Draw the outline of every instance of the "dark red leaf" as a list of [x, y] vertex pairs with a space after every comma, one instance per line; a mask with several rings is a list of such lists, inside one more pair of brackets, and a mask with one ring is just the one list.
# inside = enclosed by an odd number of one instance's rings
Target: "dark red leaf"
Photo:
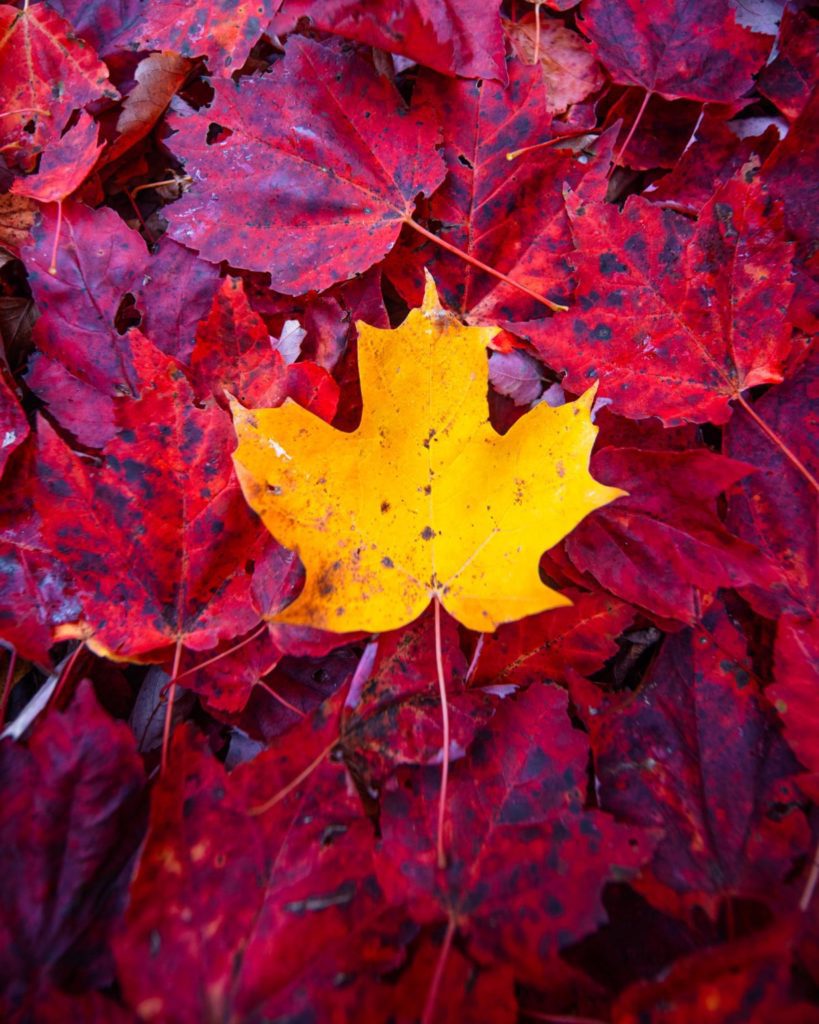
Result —
[[96, 163], [104, 144], [98, 144], [98, 126], [90, 116], [83, 111], [76, 124], [57, 141], [51, 145], [41, 159], [37, 174], [16, 180], [12, 188], [14, 194], [26, 196], [44, 203], [60, 201], [75, 192], [90, 173]]
[[29, 425], [25, 415], [19, 404], [16, 394], [7, 381], [5, 372], [0, 367], [0, 478], [2, 476], [9, 458], [13, 451], [25, 440], [29, 433]]
[[598, 57], [616, 82], [626, 85], [636, 85], [670, 99], [685, 98], [702, 101], [724, 101], [741, 96], [753, 85], [752, 76], [763, 64], [772, 44], [771, 37], [752, 32], [738, 24], [734, 7], [726, 0], [702, 0], [694, 6], [686, 0], [654, 0], [650, 7], [635, 0], [584, 0], [581, 27], [591, 40]]
[[[742, 592], [759, 612], [775, 619], [781, 610], [806, 618], [819, 612], [819, 502], [815, 491], [779, 449], [773, 445], [744, 410], [726, 428], [725, 451], [758, 468], [734, 487], [728, 509], [728, 525], [741, 537], [757, 546], [775, 567], [775, 577], [770, 587], [750, 587]], [[793, 451], [814, 475], [819, 476], [819, 355], [814, 355], [794, 378], [763, 396], [753, 407], [766, 424], [787, 440]]]
[[116, 318], [121, 302], [149, 261], [144, 242], [113, 211], [104, 208], [94, 211], [76, 202], [65, 202], [55, 274], [48, 273], [56, 232], [56, 208], [50, 205], [43, 210], [41, 223], [32, 231], [32, 242], [22, 250], [33, 294], [41, 315], [35, 326], [35, 341], [40, 351], [53, 360], [62, 364], [71, 375], [107, 397], [137, 393], [128, 340], [117, 331]]
[[6, 739], [0, 745], [0, 760], [4, 797], [0, 828], [4, 849], [15, 854], [6, 858], [1, 880], [3, 913], [0, 925], [0, 974], [3, 980], [0, 1002], [6, 1020], [37, 1000], [39, 992], [53, 986], [81, 990], [110, 984], [114, 976], [109, 947], [112, 928], [123, 908], [130, 861], [142, 836], [143, 768], [132, 736], [125, 725], [112, 721], [98, 705], [90, 683], [85, 682], [65, 715], [52, 711], [34, 726], [28, 746]]
[[613, 411], [636, 419], [656, 414], [669, 426], [683, 421], [724, 423], [730, 416], [729, 402], [751, 386], [782, 381], [781, 369], [792, 344], [785, 313], [793, 287], [790, 279], [792, 246], [784, 237], [781, 213], [759, 184], [741, 175], [722, 186], [704, 208], [695, 230], [683, 216], [656, 207], [639, 197], [630, 197], [622, 214], [614, 206], [566, 198], [576, 244], [580, 284], [571, 311], [538, 324], [506, 325], [533, 342], [542, 358], [554, 368], [567, 371], [566, 386], [577, 394], [593, 380], [600, 380], [602, 397], [611, 399]]
[[759, 76], [758, 90], [776, 105], [790, 120], [794, 120], [806, 106], [819, 75], [819, 24], [809, 13], [803, 0], [797, 0], [786, 5], [782, 18], [774, 59], [768, 63]]
[[718, 603], [703, 618], [703, 624], [667, 638], [645, 684], [635, 693], [608, 702], [590, 683], [572, 693], [578, 706], [593, 709], [582, 714], [590, 732], [602, 806], [630, 824], [664, 829], [664, 835], [641, 887], [655, 905], [684, 917], [700, 907], [714, 917], [725, 897], [756, 898], [776, 907], [795, 895], [785, 885], [796, 860], [806, 852], [810, 837], [791, 777], [796, 767], [763, 706], [743, 638]]
[[40, 424], [39, 507], [47, 542], [78, 581], [91, 645], [100, 651], [131, 658], [160, 650], [179, 641], [195, 651], [212, 647], [220, 640], [242, 635], [259, 621], [249, 592], [254, 544], [266, 542], [238, 489], [230, 458], [234, 437], [229, 417], [215, 405], [197, 408], [182, 371], [134, 331], [131, 338], [133, 367], [139, 381], [140, 399], [120, 401], [117, 410], [119, 433], [103, 450], [104, 463], [100, 470], [88, 469], [45, 423]]
[[650, 614], [692, 623], [699, 618], [701, 603], [700, 591], [711, 592], [722, 586], [740, 586], [757, 581], [770, 583], [775, 577], [755, 547], [730, 533], [716, 515], [715, 499], [737, 480], [749, 474], [750, 467], [706, 451], [660, 452], [606, 448], [592, 458], [592, 471], [595, 478], [628, 491], [628, 495], [588, 517], [568, 538], [564, 547], [574, 565], [621, 598], [644, 609]]
[[[573, 249], [561, 193], [564, 181], [603, 197], [613, 138], [606, 136], [597, 143], [595, 159], [582, 163], [572, 152], [550, 147], [527, 153], [510, 162], [506, 154], [555, 139], [557, 134], [545, 109], [545, 86], [539, 69], [515, 60], [509, 62], [510, 81], [507, 89], [491, 82], [454, 81], [442, 83], [437, 76], [421, 72], [417, 87], [418, 102], [442, 111], [447, 179], [427, 205], [429, 217], [444, 240], [535, 291], [562, 302], [569, 294], [568, 268], [565, 257]], [[423, 290], [425, 266], [432, 273], [446, 305], [480, 323], [542, 315], [542, 305], [409, 231], [386, 263], [387, 273], [411, 305], [417, 305]]]
[[445, 74], [506, 81], [505, 54], [498, 9], [500, 0], [489, 0], [477, 5], [468, 0], [391, 0], [388, 15], [381, 0], [288, 0], [282, 13], [273, 18], [272, 29], [280, 33], [290, 31], [305, 14], [316, 28], [401, 55]]
[[[70, 24], [45, 3], [34, 3], [21, 10], [9, 5], [0, 6], [0, 110], [11, 115], [0, 119], [0, 147], [10, 144], [26, 153], [34, 152], [58, 138], [71, 111], [104, 96], [116, 100], [119, 94], [108, 81], [108, 69], [90, 46], [75, 37]], [[33, 120], [35, 130], [30, 134], [22, 129]]]
[[565, 681], [567, 670], [588, 676], [598, 671], [617, 650], [616, 637], [632, 623], [635, 613], [633, 608], [602, 592], [586, 593], [569, 589], [563, 593], [573, 601], [572, 607], [558, 609], [503, 626], [484, 640], [472, 674], [474, 683], [493, 686], [524, 685], [542, 680]]
[[587, 746], [583, 734], [573, 729], [566, 716], [566, 697], [559, 689], [539, 684], [517, 697], [506, 699], [474, 744], [470, 759], [451, 766], [445, 838], [449, 861], [446, 871], [436, 870], [435, 816], [439, 773], [431, 768], [401, 774], [383, 799], [382, 835], [377, 861], [379, 877], [391, 901], [406, 904], [408, 913], [420, 923], [451, 920], [471, 952], [483, 961], [512, 965], [517, 977], [537, 982], [547, 955], [585, 935], [605, 918], [598, 898], [607, 878], [633, 875], [649, 856], [653, 843], [648, 833], [620, 826], [601, 812], [584, 810]]
[[[391, 248], [419, 193], [429, 194], [440, 184], [445, 171], [435, 148], [437, 127], [418, 112], [408, 113], [395, 87], [359, 55], [295, 36], [289, 39], [285, 56], [266, 76], [218, 86], [214, 103], [207, 111], [171, 119], [177, 133], [168, 143], [195, 179], [194, 187], [169, 209], [170, 234], [213, 262], [228, 261], [232, 266], [268, 272], [276, 289], [292, 295], [325, 288], [369, 268]], [[208, 126], [216, 122], [230, 133], [207, 143]], [[270, 243], [278, 230], [286, 233], [287, 242]], [[230, 206], [230, 218], [220, 216], [225, 203]]]
[[778, 625], [775, 654], [776, 658], [776, 683], [766, 691], [766, 695], [772, 700], [785, 725], [785, 736], [789, 744], [799, 758], [811, 771], [819, 772], [819, 711], [815, 697], [819, 689], [819, 619], [801, 620], [787, 615], [782, 617]]

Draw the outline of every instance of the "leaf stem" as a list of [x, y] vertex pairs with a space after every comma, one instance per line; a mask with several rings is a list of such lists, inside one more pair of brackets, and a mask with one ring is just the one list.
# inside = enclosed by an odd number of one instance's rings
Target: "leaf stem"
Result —
[[535, 7], [535, 41], [533, 66], [537, 66], [540, 59], [540, 49], [541, 29], [540, 10], [543, 0], [536, 0]]
[[61, 232], [62, 218], [63, 212], [62, 200], [57, 201], [57, 221], [50, 265], [47, 272], [54, 277], [57, 272], [57, 265], [56, 265], [59, 241]]
[[641, 105], [624, 142], [620, 148], [612, 164], [612, 169], [619, 164], [623, 155], [631, 141], [636, 130], [642, 118], [650, 98], [653, 95], [651, 91], [647, 89]]
[[184, 671], [175, 678], [177, 682], [182, 679], [199, 671], [217, 662], [238, 650], [258, 637], [266, 628], [266, 623], [262, 622], [251, 634], [238, 643], [201, 663], [199, 663]]
[[446, 868], [446, 856], [444, 844], [444, 828], [446, 811], [450, 752], [450, 727], [445, 675], [443, 665], [441, 627], [441, 605], [437, 596], [433, 599], [434, 609], [435, 645], [436, 666], [442, 714], [442, 763], [437, 822], [437, 864], [440, 869]]
[[182, 640], [180, 636], [177, 640], [170, 683], [168, 690], [166, 710], [163, 732], [160, 773], [164, 775], [167, 769], [174, 700], [182, 649]]
[[774, 431], [756, 412], [743, 395], [739, 393], [736, 397], [737, 402], [775, 446], [779, 448], [785, 456], [815, 490], [819, 493], [819, 481], [793, 451], [779, 434]]
[[456, 928], [455, 919], [450, 916], [439, 954], [430, 986], [425, 1003], [422, 1017], [421, 1024], [433, 1024], [439, 993]]
[[808, 910], [819, 878], [819, 844], [817, 844], [810, 870], [804, 889], [799, 902], [799, 909], [803, 914]]
[[264, 803], [250, 808], [247, 812], [252, 816], [258, 816], [265, 813], [282, 800], [301, 784], [317, 768], [336, 745], [337, 739], [324, 748], [316, 758], [292, 781]]
[[410, 216], [405, 216], [405, 223], [426, 238], [470, 264], [545, 305], [555, 312], [568, 310], [567, 306], [556, 303], [481, 261], [429, 231]]
[[305, 713], [289, 702], [267, 683], [260, 679], [258, 685], [273, 697], [279, 703], [285, 708], [296, 715], [301, 718], [305, 717]]
[[55, 707], [70, 677], [76, 663], [80, 655], [85, 649], [85, 641], [81, 641], [67, 660], [49, 700], [49, 705]]
[[11, 690], [13, 682], [14, 672], [16, 665], [17, 654], [16, 647], [12, 647], [9, 653], [9, 662], [6, 674], [5, 684], [0, 701], [0, 729], [4, 723]]

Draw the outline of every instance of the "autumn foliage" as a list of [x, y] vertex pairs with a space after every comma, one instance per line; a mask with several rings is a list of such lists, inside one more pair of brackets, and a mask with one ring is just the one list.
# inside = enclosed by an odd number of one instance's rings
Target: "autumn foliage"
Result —
[[0, 1019], [21, 1024], [259, 1024], [263, 1022], [727, 1024], [819, 1022], [819, 618], [819, 354], [817, 9], [805, 0], [212, 0], [0, 3], [0, 776]]

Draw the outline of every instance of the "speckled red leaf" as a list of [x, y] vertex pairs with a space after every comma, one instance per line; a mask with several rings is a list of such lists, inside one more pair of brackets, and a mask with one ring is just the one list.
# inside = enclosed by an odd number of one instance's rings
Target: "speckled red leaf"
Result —
[[[168, 1024], [193, 1024], [217, 1015], [250, 1021], [312, 1012], [320, 1019], [342, 1019], [339, 1007], [355, 997], [354, 974], [369, 963], [396, 962], [384, 929], [376, 936], [370, 927], [384, 910], [371, 868], [372, 830], [347, 784], [344, 766], [326, 761], [298, 789], [266, 813], [254, 817], [247, 813], [293, 779], [311, 753], [304, 730], [228, 776], [189, 731], [183, 729], [171, 751], [174, 770], [155, 792], [149, 835], [132, 888], [126, 929], [116, 945], [119, 976], [127, 1002], [140, 1008], [140, 1019]], [[320, 1016], [332, 1006], [338, 1017]], [[191, 982], [178, 992], [180, 976]], [[159, 942], [160, 956], [150, 954]]]
[[819, 331], [819, 261], [816, 254], [816, 239], [819, 234], [819, 175], [805, 174], [805, 168], [819, 164], [819, 133], [815, 130], [819, 115], [819, 84], [813, 90], [801, 113], [790, 126], [788, 132], [763, 165], [761, 176], [771, 194], [782, 202], [786, 227], [789, 233], [796, 241], [796, 271], [797, 289], [791, 311], [791, 318], [807, 332]]
[[116, 37], [125, 25], [129, 25], [139, 17], [144, 7], [142, 0], [50, 0], [49, 5], [71, 24], [76, 35], [86, 41], [102, 55], [106, 56], [117, 49]]
[[[167, 143], [195, 180], [191, 190], [167, 210], [170, 234], [213, 262], [227, 261], [237, 268], [270, 272], [273, 288], [291, 295], [322, 289], [372, 267], [392, 246], [419, 193], [430, 194], [442, 181], [445, 167], [435, 149], [437, 127], [417, 112], [408, 112], [395, 87], [356, 52], [293, 36], [288, 41], [285, 55], [266, 76], [217, 85], [214, 104], [204, 111], [170, 119], [177, 132]], [[229, 133], [207, 143], [210, 124], [221, 124]]]
[[556, 370], [567, 370], [566, 387], [579, 394], [595, 379], [614, 412], [637, 419], [657, 414], [668, 426], [682, 421], [723, 423], [731, 416], [730, 401], [750, 386], [781, 381], [781, 370], [792, 341], [785, 314], [794, 285], [790, 281], [792, 245], [785, 240], [780, 210], [765, 193], [758, 180], [749, 182], [740, 176], [723, 185], [704, 208], [695, 229], [682, 215], [658, 208], [640, 197], [630, 197], [621, 213], [613, 206], [566, 197], [576, 244], [580, 282], [571, 311], [553, 319], [510, 327], [532, 341], [542, 358]]
[[290, 396], [328, 422], [332, 420], [338, 404], [338, 387], [328, 372], [315, 364], [303, 363], [288, 364], [274, 345], [266, 324], [249, 304], [241, 278], [226, 277], [216, 295], [209, 313], [197, 329], [197, 342], [191, 360], [191, 377], [199, 399], [211, 396], [226, 405], [226, 390], [248, 407], [276, 407]]
[[143, 823], [142, 805], [143, 769], [131, 732], [100, 709], [89, 682], [85, 682], [65, 715], [52, 711], [37, 723], [26, 746], [9, 739], [0, 742], [0, 767], [4, 795], [0, 826], [3, 848], [15, 855], [6, 857], [0, 883], [4, 911], [0, 923], [0, 1014], [9, 1021], [16, 1012], [23, 1020], [41, 991], [53, 986], [78, 990], [111, 984], [113, 967], [108, 946], [111, 930], [123, 907], [130, 861], [141, 838]]
[[636, 85], [671, 99], [682, 97], [702, 101], [723, 101], [739, 97], [751, 88], [754, 74], [764, 63], [773, 42], [771, 37], [755, 33], [737, 23], [734, 6], [727, 0], [655, 0], [650, 6], [635, 0], [585, 0], [582, 7], [581, 30], [591, 39], [598, 57], [616, 82], [626, 85]]
[[117, 331], [116, 318], [120, 303], [149, 261], [144, 241], [111, 210], [104, 208], [94, 211], [77, 202], [65, 202], [63, 206], [63, 217], [55, 274], [48, 273], [58, 219], [54, 205], [43, 208], [41, 223], [33, 230], [31, 243], [24, 247], [22, 254], [40, 316], [35, 327], [34, 340], [40, 352], [63, 365], [69, 373], [105, 396], [135, 393], [136, 385], [127, 338]]
[[386, 5], [380, 0], [287, 0], [282, 12], [273, 19], [272, 28], [277, 32], [289, 32], [305, 14], [314, 27], [390, 52], [398, 54], [448, 75], [506, 81], [505, 55], [499, 15], [499, 0], [488, 0], [476, 5], [470, 0], [392, 0]]
[[13, 646], [19, 656], [43, 666], [50, 665], [49, 650], [53, 642], [51, 629], [67, 621], [74, 621], [81, 612], [81, 606], [72, 589], [63, 567], [55, 561], [42, 535], [41, 524], [34, 506], [33, 495], [35, 466], [33, 437], [9, 462], [0, 492], [0, 639]]
[[[182, 661], [183, 684], [204, 699], [208, 708], [216, 712], [236, 714], [246, 706], [254, 686], [276, 667], [283, 653], [271, 635], [269, 626], [260, 623], [243, 641], [233, 640], [203, 661], [201, 656], [194, 656], [192, 665]], [[255, 555], [251, 590], [254, 606], [260, 616], [270, 615], [291, 602], [303, 583], [303, 569], [296, 555], [281, 546], [271, 536]]]
[[41, 159], [37, 174], [16, 180], [11, 188], [12, 193], [29, 197], [43, 203], [60, 201], [75, 192], [91, 172], [104, 145], [98, 143], [98, 125], [87, 113], [82, 112], [76, 124], [59, 139], [50, 146]]
[[770, 125], [762, 135], [739, 138], [725, 120], [725, 108], [718, 108], [716, 113], [711, 107], [706, 107], [693, 138], [672, 171], [652, 185], [651, 198], [654, 203], [668, 203], [673, 209], [697, 215], [713, 194], [714, 188], [735, 175], [748, 163], [755, 165], [765, 159], [779, 140], [776, 128]]
[[[140, 1019], [168, 1022], [191, 1022], [205, 1020], [230, 997], [234, 955], [241, 949], [262, 905], [265, 856], [257, 821], [247, 815], [246, 803], [229, 787], [224, 768], [203, 750], [203, 744], [188, 726], [177, 733], [171, 750], [174, 768], [153, 791], [148, 835], [131, 888], [124, 929], [115, 942], [118, 977], [127, 1003], [140, 1006]], [[180, 977], [187, 978], [184, 986], [177, 985]]]
[[56, 557], [76, 579], [85, 611], [85, 627], [92, 633], [89, 642], [95, 649], [128, 658], [151, 653], [180, 641], [193, 650], [213, 647], [219, 640], [241, 635], [258, 622], [249, 591], [254, 545], [265, 541], [236, 484], [230, 457], [234, 437], [228, 416], [214, 404], [199, 408], [193, 404], [193, 394], [181, 370], [143, 338], [132, 331], [133, 366], [139, 382], [140, 399], [120, 401], [117, 408], [119, 434], [105, 446], [101, 468], [88, 467], [41, 421], [38, 506], [47, 540]]
[[546, 956], [590, 932], [605, 919], [599, 896], [608, 878], [632, 876], [650, 855], [653, 841], [646, 832], [617, 825], [604, 813], [584, 810], [587, 757], [586, 738], [569, 724], [565, 694], [549, 685], [538, 685], [518, 696], [504, 699], [490, 724], [477, 737], [467, 760], [454, 763], [450, 777], [445, 832], [449, 863], [443, 873], [436, 868], [436, 800], [439, 774], [433, 769], [406, 771], [384, 795], [381, 820], [382, 839], [377, 857], [379, 877], [391, 901], [406, 902], [408, 913], [420, 923], [452, 920], [471, 954], [483, 961], [510, 965], [519, 979], [538, 981]]
[[[441, 237], [484, 263], [556, 301], [566, 301], [570, 288], [566, 255], [572, 251], [571, 235], [562, 199], [564, 181], [577, 188], [585, 176], [598, 182], [600, 199], [605, 195], [611, 137], [598, 142], [598, 157], [583, 163], [574, 154], [546, 147], [508, 161], [507, 153], [550, 140], [558, 134], [545, 110], [545, 87], [540, 70], [516, 59], [509, 62], [510, 83], [507, 89], [493, 82], [446, 81], [422, 71], [416, 89], [417, 102], [441, 110], [447, 178], [425, 208]], [[386, 262], [386, 272], [412, 307], [423, 295], [425, 266], [432, 274], [446, 306], [481, 322], [543, 315], [542, 305], [409, 231]]]
[[[744, 411], [732, 419], [726, 430], [725, 451], [758, 468], [758, 472], [744, 478], [731, 492], [727, 523], [739, 536], [759, 547], [775, 568], [776, 578], [770, 587], [748, 587], [742, 593], [760, 613], [775, 619], [782, 610], [805, 618], [819, 613], [819, 501], [816, 493], [778, 448], [774, 447]], [[754, 404], [755, 411], [773, 429], [786, 439], [794, 452], [814, 475], [819, 476], [819, 354], [814, 354], [792, 379], [770, 391]]]
[[0, 478], [2, 476], [10, 456], [15, 449], [21, 444], [29, 434], [29, 424], [15, 393], [8, 381], [4, 367], [0, 367]]
[[[432, 1020], [435, 1024], [456, 1021], [460, 1024], [516, 1024], [520, 1017], [513, 972], [507, 967], [482, 968], [456, 948], [450, 947], [446, 956]], [[416, 945], [410, 963], [397, 979], [391, 978], [378, 986], [371, 984], [361, 990], [360, 1001], [354, 1006], [354, 1019], [370, 1022], [383, 1021], [392, 1024], [417, 1024], [422, 1020], [441, 953], [441, 947], [426, 936]]]
[[598, 671], [617, 650], [616, 638], [634, 621], [635, 609], [603, 592], [586, 593], [580, 590], [568, 589], [562, 592], [573, 601], [572, 606], [558, 609], [502, 626], [493, 634], [485, 637], [471, 678], [477, 685], [524, 685], [538, 681], [564, 681], [568, 670], [588, 677]]
[[814, 772], [819, 772], [819, 706], [816, 701], [819, 690], [819, 619], [800, 619], [786, 614], [778, 623], [775, 652], [776, 682], [766, 690], [766, 696], [772, 701], [784, 723], [786, 740], [804, 765]]
[[651, 868], [640, 884], [653, 903], [674, 914], [689, 915], [699, 906], [715, 917], [724, 898], [737, 896], [760, 899], [778, 907], [788, 898], [787, 877], [797, 859], [806, 852], [811, 837], [790, 777], [797, 769], [769, 714], [763, 707], [744, 639], [719, 604], [713, 605], [699, 626], [668, 637], [644, 685], [634, 694], [607, 702], [591, 683], [573, 693], [578, 708], [588, 701], [593, 710], [582, 714], [591, 734], [601, 805], [630, 824], [663, 828], [665, 835], [657, 849]]
[[[104, 96], [113, 100], [120, 96], [108, 80], [108, 69], [88, 44], [76, 38], [69, 23], [44, 3], [35, 3], [20, 9], [7, 5], [0, 6], [0, 109], [13, 115], [0, 120], [0, 147], [11, 143], [26, 153], [35, 152], [51, 141], [58, 139], [70, 112]], [[22, 128], [33, 120], [35, 126], [32, 134]], [[18, 109], [26, 113], [13, 114]]]
[[[433, 616], [427, 614], [407, 628], [384, 634], [378, 639], [377, 658], [371, 672], [347, 697], [341, 727], [341, 745], [348, 763], [373, 791], [400, 764], [434, 764], [440, 761], [443, 744], [441, 704], [436, 674]], [[494, 709], [481, 695], [464, 692], [463, 683], [467, 665], [458, 643], [457, 624], [448, 617], [442, 626], [442, 662], [447, 683], [450, 724], [450, 756], [452, 760], [463, 756], [470, 745], [478, 728], [491, 717]]]
[[761, 72], [758, 81], [758, 90], [771, 101], [792, 121], [800, 114], [806, 105], [819, 77], [819, 24], [807, 9], [804, 0], [798, 0], [786, 5], [783, 13], [776, 45], [776, 55]]
[[606, 510], [592, 514], [566, 539], [565, 550], [577, 568], [592, 575], [603, 587], [651, 614], [692, 623], [699, 617], [700, 591], [711, 592], [722, 586], [741, 586], [754, 582], [770, 583], [775, 576], [753, 545], [731, 534], [716, 514], [716, 499], [720, 494], [751, 471], [751, 467], [706, 451], [666, 452], [605, 448], [592, 458], [594, 477], [629, 492]]
[[[164, 235], [155, 249], [148, 265], [136, 276], [131, 289], [137, 306], [142, 314], [141, 329], [163, 352], [187, 365], [193, 351], [198, 323], [208, 314], [221, 283], [218, 267], [198, 258], [188, 249]], [[174, 287], [167, 287], [168, 281], [173, 281]]]
[[162, 3], [141, 4], [136, 17], [124, 24], [107, 45], [136, 50], [168, 50], [189, 58], [206, 56], [212, 71], [227, 77], [242, 67], [280, 0], [218, 0], [205, 6], [195, 0], [163, 0]]

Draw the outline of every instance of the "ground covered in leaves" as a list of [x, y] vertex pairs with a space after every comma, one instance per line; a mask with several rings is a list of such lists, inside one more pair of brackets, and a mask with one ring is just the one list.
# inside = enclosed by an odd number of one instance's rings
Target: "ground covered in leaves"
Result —
[[[819, 357], [812, 341], [819, 314], [817, 10], [804, 0], [493, 0], [57, 0], [0, 5], [0, 655], [1, 715], [0, 1017], [44, 1024], [261, 1024], [267, 1022], [734, 1024], [819, 1021], [818, 774]], [[558, 407], [597, 386], [593, 479], [624, 492], [542, 554], [541, 580], [572, 603], [479, 633], [429, 609], [400, 630], [336, 633], [275, 618], [302, 590], [304, 568], [251, 511], [236, 476], [230, 399], [249, 409], [295, 402], [342, 432], [362, 419], [356, 321], [391, 329], [422, 302], [427, 269], [445, 308], [470, 326], [499, 326], [487, 352], [491, 424], [504, 434], [541, 402]], [[444, 745], [438, 668], [447, 690], [449, 779], [442, 836], [437, 821]], [[464, 486], [464, 507], [490, 499], [496, 480], [487, 471]]]

